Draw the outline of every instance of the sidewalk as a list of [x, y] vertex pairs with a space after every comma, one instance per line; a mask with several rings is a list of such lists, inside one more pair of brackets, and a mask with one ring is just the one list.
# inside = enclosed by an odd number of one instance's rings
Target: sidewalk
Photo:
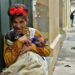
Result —
[[55, 69], [54, 70], [53, 75], [75, 75], [75, 27], [71, 28], [70, 28], [66, 34], [66, 39], [65, 39], [62, 47], [59, 53], [58, 59], [55, 65]]

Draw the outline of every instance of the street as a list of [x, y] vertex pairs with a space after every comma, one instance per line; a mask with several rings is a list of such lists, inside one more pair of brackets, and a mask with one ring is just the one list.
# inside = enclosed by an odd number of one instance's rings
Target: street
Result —
[[57, 61], [55, 65], [55, 69], [54, 70], [53, 75], [75, 75], [75, 27], [71, 28], [70, 28], [66, 34], [66, 39], [65, 39], [62, 47], [59, 53]]

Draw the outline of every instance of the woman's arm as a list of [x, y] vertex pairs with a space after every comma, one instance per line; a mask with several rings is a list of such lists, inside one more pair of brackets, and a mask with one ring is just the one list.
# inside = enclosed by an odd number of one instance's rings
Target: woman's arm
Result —
[[45, 57], [49, 56], [51, 51], [50, 50], [50, 49], [47, 44], [43, 47], [37, 47], [37, 46], [33, 44], [32, 47], [32, 51], [37, 53], [42, 56], [46, 56]]
[[50, 50], [49, 45], [48, 47], [48, 43], [47, 45], [46, 42], [42, 37], [40, 34], [40, 33], [36, 28], [35, 35], [37, 38], [40, 44], [41, 43], [44, 45], [38, 46], [34, 44], [32, 44], [32, 51], [37, 53], [42, 56], [49, 56], [51, 51]]
[[17, 40], [13, 43], [12, 48], [11, 50], [9, 47], [9, 46], [6, 41], [5, 36], [4, 39], [4, 59], [7, 67], [14, 63], [16, 60], [18, 56], [23, 45], [23, 43], [21, 41]]

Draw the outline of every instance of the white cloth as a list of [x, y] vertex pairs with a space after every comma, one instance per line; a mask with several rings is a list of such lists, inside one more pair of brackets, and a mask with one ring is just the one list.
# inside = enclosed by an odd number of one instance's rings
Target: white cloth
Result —
[[35, 29], [33, 28], [29, 28], [30, 33], [30, 37], [31, 39], [34, 38], [35, 33]]
[[6, 73], [2, 75], [48, 75], [48, 68], [47, 61], [42, 59], [43, 58], [39, 55], [35, 53], [31, 52], [28, 52], [18, 57], [17, 61], [9, 67], [2, 71], [4, 72], [1, 73]]

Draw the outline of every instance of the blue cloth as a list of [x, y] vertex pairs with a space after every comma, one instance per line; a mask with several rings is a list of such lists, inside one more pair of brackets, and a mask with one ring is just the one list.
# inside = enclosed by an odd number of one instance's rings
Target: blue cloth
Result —
[[[38, 40], [36, 36], [35, 35], [33, 39], [32, 37], [32, 43], [38, 46], [37, 44]], [[44, 47], [46, 43], [47, 42], [43, 43], [40, 47]]]

